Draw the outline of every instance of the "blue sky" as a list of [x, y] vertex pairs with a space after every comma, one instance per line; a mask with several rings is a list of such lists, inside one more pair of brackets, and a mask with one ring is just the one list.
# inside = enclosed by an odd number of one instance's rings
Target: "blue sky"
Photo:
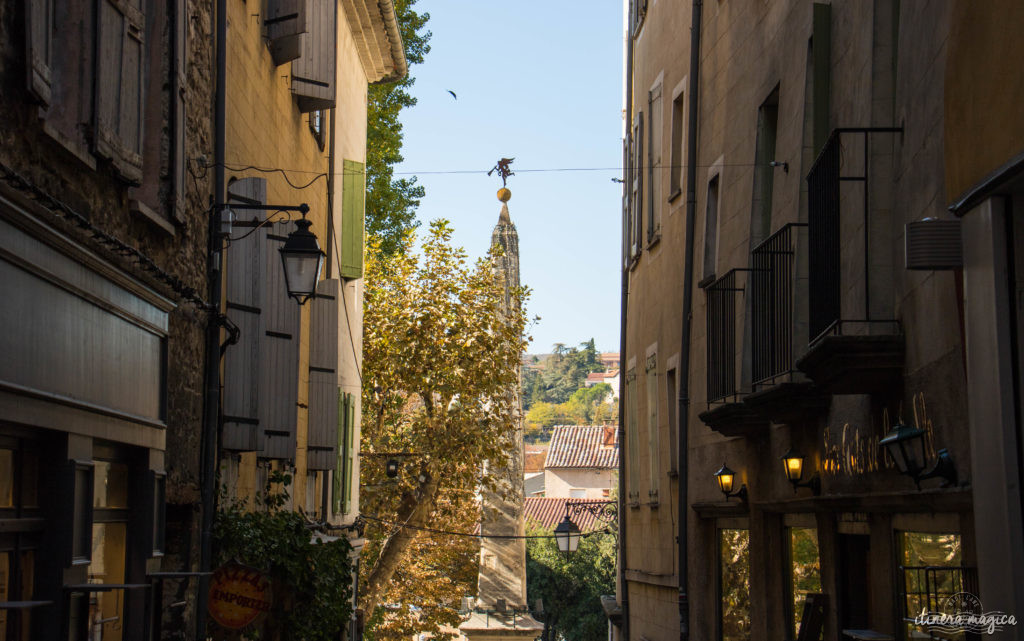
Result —
[[[456, 241], [474, 258], [486, 252], [501, 207], [494, 194], [501, 185], [500, 177], [485, 175], [500, 157], [514, 157], [509, 209], [519, 233], [522, 281], [533, 290], [528, 311], [543, 318], [533, 326], [531, 353], [547, 352], [556, 341], [572, 346], [593, 337], [600, 351], [618, 351], [620, 279], [619, 275], [621, 187], [610, 179], [621, 175], [622, 9], [620, 0], [494, 1], [419, 0], [416, 10], [430, 12], [431, 50], [423, 64], [412, 67], [418, 104], [403, 113], [405, 161], [395, 169], [397, 174], [415, 173], [427, 190], [417, 216], [423, 223], [443, 216], [453, 222]], [[526, 171], [559, 168], [596, 168], [588, 171]], [[480, 173], [426, 173], [432, 171], [476, 171]]]

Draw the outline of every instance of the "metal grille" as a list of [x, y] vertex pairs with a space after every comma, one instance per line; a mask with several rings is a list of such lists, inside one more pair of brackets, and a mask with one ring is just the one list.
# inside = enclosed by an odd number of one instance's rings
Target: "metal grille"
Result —
[[[978, 594], [977, 569], [972, 567], [926, 566], [900, 566], [901, 581], [899, 585], [899, 600], [901, 608], [901, 617], [905, 623], [914, 623], [914, 617], [923, 612], [940, 612], [947, 608], [950, 597], [959, 593]], [[967, 638], [974, 637], [968, 633]]]
[[707, 340], [707, 382], [708, 404], [738, 395], [736, 367], [737, 341], [737, 309], [743, 310], [736, 302], [743, 290], [743, 282], [747, 269], [732, 269], [706, 288]]
[[809, 331], [811, 337], [816, 337], [828, 329], [831, 324], [840, 318], [840, 156], [840, 137], [837, 132], [833, 132], [808, 174], [808, 208], [809, 308]]
[[752, 302], [752, 362], [754, 387], [793, 372], [794, 359], [793, 352], [795, 260], [798, 249], [798, 235], [796, 228], [807, 227], [802, 223], [791, 223], [784, 226], [758, 245], [752, 252], [752, 262], [753, 270], [751, 276]]

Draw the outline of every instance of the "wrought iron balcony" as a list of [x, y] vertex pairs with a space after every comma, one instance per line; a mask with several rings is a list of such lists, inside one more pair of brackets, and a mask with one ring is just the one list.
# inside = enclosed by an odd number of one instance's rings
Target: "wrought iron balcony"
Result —
[[[900, 128], [844, 128], [833, 131], [808, 174], [809, 204], [808, 218], [809, 350], [796, 364], [825, 392], [844, 394], [874, 393], [892, 389], [902, 378], [904, 343], [900, 323], [893, 318], [873, 317], [871, 302], [872, 289], [870, 219], [871, 204], [869, 140], [872, 134], [900, 132]], [[851, 215], [860, 215], [863, 238], [843, 237], [844, 220]], [[848, 204], [858, 201], [857, 191], [841, 191], [843, 183], [860, 184], [860, 213]], [[852, 136], [862, 144], [859, 158], [854, 154], [855, 148], [844, 147], [844, 136]], [[843, 164], [848, 155], [860, 170], [843, 174]], [[863, 304], [858, 306], [856, 298], [842, 293], [854, 291], [859, 286], [863, 292]], [[859, 247], [863, 252], [861, 267], [851, 267], [859, 262], [849, 258]], [[843, 265], [847, 265], [847, 273], [843, 273]]]
[[708, 410], [700, 414], [701, 420], [711, 428], [727, 436], [743, 436], [767, 427], [767, 421], [756, 414], [743, 404], [742, 397], [745, 393], [740, 382], [738, 363], [741, 363], [744, 324], [736, 320], [745, 313], [743, 298], [744, 289], [748, 286], [750, 269], [732, 269], [706, 287], [706, 348], [707, 354], [706, 371]]

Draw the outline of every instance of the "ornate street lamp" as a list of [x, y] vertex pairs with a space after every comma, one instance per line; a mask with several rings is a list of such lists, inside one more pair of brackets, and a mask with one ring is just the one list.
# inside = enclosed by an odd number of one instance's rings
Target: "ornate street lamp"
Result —
[[821, 489], [820, 477], [816, 472], [807, 482], [801, 482], [803, 477], [804, 456], [791, 447], [789, 451], [781, 457], [783, 464], [787, 479], [792, 483], [795, 494], [799, 487], [806, 487], [810, 488], [815, 496], [820, 495]]
[[731, 470], [723, 461], [723, 465], [714, 475], [721, 491], [725, 496], [727, 500], [733, 497], [737, 497], [744, 502], [747, 500], [747, 490], [745, 484], [741, 485], [739, 490], [733, 492], [735, 477], [735, 472]]
[[925, 471], [927, 460], [927, 451], [924, 437], [925, 431], [919, 428], [896, 423], [888, 434], [879, 441], [879, 445], [884, 447], [896, 464], [897, 468], [901, 473], [912, 477], [918, 489], [920, 489], [920, 481], [931, 478], [944, 478], [943, 488], [958, 484], [958, 477], [952, 458], [946, 449], [941, 449], [937, 452], [936, 459], [930, 470]]
[[574, 553], [578, 548], [581, 535], [580, 530], [567, 514], [555, 529], [554, 534], [559, 550], [564, 554], [568, 555]]
[[285, 276], [286, 287], [289, 296], [296, 299], [299, 305], [303, 305], [307, 300], [315, 295], [316, 284], [318, 282], [325, 255], [319, 246], [315, 235], [309, 230], [311, 223], [303, 211], [302, 218], [296, 221], [296, 230], [289, 234], [284, 245], [280, 250]]

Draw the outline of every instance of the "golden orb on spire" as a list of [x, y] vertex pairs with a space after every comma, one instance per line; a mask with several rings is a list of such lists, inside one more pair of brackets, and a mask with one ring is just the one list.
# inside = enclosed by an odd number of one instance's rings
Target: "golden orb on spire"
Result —
[[511, 196], [511, 192], [508, 188], [504, 187], [497, 191], [497, 197], [500, 202], [506, 203], [510, 200]]

